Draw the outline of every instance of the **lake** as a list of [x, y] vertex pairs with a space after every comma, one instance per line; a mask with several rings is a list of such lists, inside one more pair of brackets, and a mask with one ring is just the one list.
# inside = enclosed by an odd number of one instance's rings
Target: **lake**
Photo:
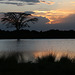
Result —
[[57, 55], [57, 57], [60, 57], [62, 55], [66, 55], [67, 54], [71, 56], [75, 56], [75, 39], [20, 39], [19, 41], [16, 39], [1, 39], [0, 42], [0, 50], [1, 52], [5, 52], [20, 51], [25, 52], [27, 57], [29, 58], [30, 57], [33, 55], [36, 57], [46, 55], [50, 53], [53, 53]]

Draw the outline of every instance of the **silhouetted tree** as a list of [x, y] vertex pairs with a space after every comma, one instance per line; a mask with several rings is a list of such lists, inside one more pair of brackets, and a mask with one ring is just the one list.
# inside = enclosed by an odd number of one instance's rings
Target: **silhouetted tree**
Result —
[[5, 24], [6, 24], [7, 27], [11, 27], [14, 26], [18, 32], [21, 28], [27, 27], [30, 27], [27, 23], [30, 21], [33, 23], [39, 19], [33, 17], [31, 16], [33, 15], [24, 13], [14, 12], [7, 12], [9, 13], [5, 13], [3, 18], [1, 18], [1, 21]]

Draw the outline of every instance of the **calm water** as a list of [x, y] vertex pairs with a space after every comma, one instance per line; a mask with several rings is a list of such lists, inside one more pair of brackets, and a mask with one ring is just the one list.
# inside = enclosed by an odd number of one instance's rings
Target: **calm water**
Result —
[[66, 51], [64, 50], [69, 51], [75, 51], [75, 39], [22, 39], [19, 41], [18, 41], [15, 39], [9, 39], [11, 40], [7, 39], [5, 40], [0, 40], [0, 51], [6, 51], [10, 50], [23, 51], [38, 51], [51, 50], [55, 50], [64, 51], [62, 50]]
[[[40, 51], [41, 52], [45, 52], [43, 54], [47, 53], [46, 54], [48, 53], [46, 52], [50, 53], [47, 51], [56, 51], [61, 52], [61, 53], [66, 51], [69, 52], [73, 52], [74, 54], [75, 50], [75, 39], [22, 39], [19, 41], [16, 40], [18, 39], [4, 39], [6, 40], [2, 39], [4, 40], [0, 40], [0, 51], [22, 51], [33, 52], [34, 50], [35, 54], [34, 52], [35, 57], [37, 55], [38, 57]], [[59, 57], [59, 54], [58, 55]]]

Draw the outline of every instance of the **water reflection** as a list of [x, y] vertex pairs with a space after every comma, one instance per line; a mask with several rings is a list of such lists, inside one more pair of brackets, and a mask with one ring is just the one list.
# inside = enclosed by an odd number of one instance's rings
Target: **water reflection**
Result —
[[58, 60], [63, 56], [68, 56], [70, 58], [74, 58], [75, 56], [75, 52], [69, 51], [36, 51], [38, 52], [34, 52], [33, 54], [35, 58], [40, 57], [46, 56], [52, 54], [50, 55], [56, 56], [57, 61]]
[[19, 41], [16, 40], [18, 39], [8, 39], [4, 40], [0, 40], [0, 51], [3, 52], [7, 52], [18, 51], [23, 52], [24, 57], [28, 60], [35, 58], [39, 56], [39, 57], [44, 56], [45, 56], [51, 53], [56, 55], [57, 58], [59, 58], [63, 55], [69, 55], [69, 57], [74, 57], [75, 55], [75, 39], [22, 39]]
[[22, 39], [19, 41], [16, 40], [18, 39], [9, 39], [11, 40], [7, 39], [9, 40], [5, 39], [7, 40], [0, 40], [0, 51], [7, 51], [11, 50], [14, 51], [12, 50], [17, 51], [15, 50], [20, 51], [45, 51], [49, 50], [62, 51], [75, 51], [75, 39]]
[[70, 51], [66, 52], [68, 51], [34, 51], [30, 52], [26, 51], [18, 51], [20, 52], [14, 51], [1, 51], [0, 53], [0, 57], [3, 56], [7, 57], [12, 55], [13, 54], [17, 54], [17, 53], [21, 54], [25, 62], [30, 61], [31, 61], [35, 62], [35, 58], [36, 60], [39, 56], [40, 58], [44, 56], [49, 56], [50, 55], [55, 56], [56, 61], [57, 60], [61, 60], [59, 59], [63, 56], [66, 56], [70, 58], [75, 58], [75, 52]]

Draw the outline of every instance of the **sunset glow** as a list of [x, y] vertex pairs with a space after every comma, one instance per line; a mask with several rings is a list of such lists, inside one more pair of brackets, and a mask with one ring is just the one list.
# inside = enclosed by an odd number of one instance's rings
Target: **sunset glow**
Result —
[[[31, 14], [35, 17], [38, 17], [39, 19], [38, 23], [35, 25], [40, 25], [38, 26], [41, 27], [41, 29], [37, 28], [39, 27], [37, 26], [36, 26], [37, 30], [43, 30], [47, 30], [51, 28], [56, 29], [61, 29], [65, 30], [66, 29], [70, 30], [71, 29], [75, 29], [75, 23], [74, 19], [75, 13], [75, 0], [59, 0], [61, 1], [57, 0], [13, 0], [15, 1], [11, 0], [1, 0], [0, 3], [0, 13], [13, 12], [27, 12]], [[30, 29], [35, 29], [35, 27], [34, 27]], [[63, 25], [62, 27], [60, 26]], [[32, 27], [32, 24], [31, 25]], [[69, 26], [71, 27], [68, 27]]]
[[69, 16], [70, 15], [75, 13], [75, 11], [71, 11], [63, 10], [52, 10], [48, 11], [34, 11], [35, 13], [33, 16], [41, 17], [39, 16], [44, 17], [46, 18], [50, 21], [45, 24], [53, 24], [62, 23], [63, 22], [62, 18], [63, 19]]

